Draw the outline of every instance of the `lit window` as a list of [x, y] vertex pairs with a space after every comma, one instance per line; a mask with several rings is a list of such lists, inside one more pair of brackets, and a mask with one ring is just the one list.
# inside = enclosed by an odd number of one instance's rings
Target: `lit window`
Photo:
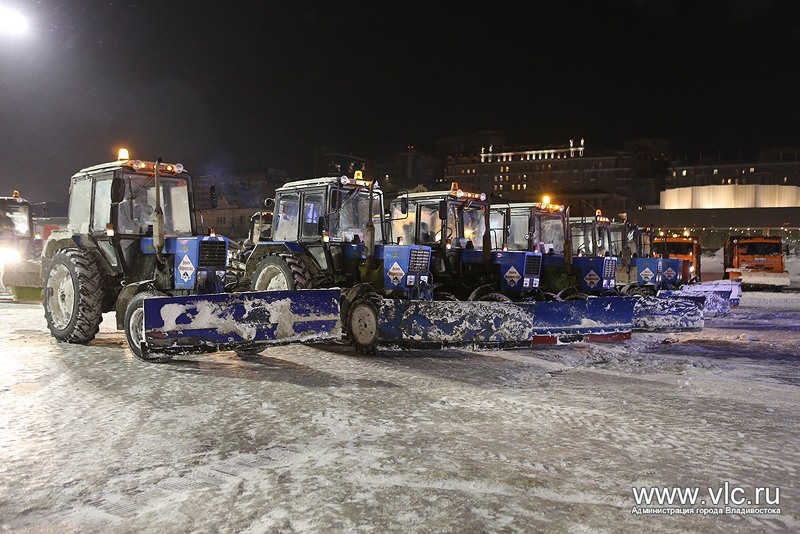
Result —
[[502, 192], [503, 188], [503, 185], [501, 184], [500, 183], [499, 188]]
[[683, 177], [687, 176], [687, 170], [685, 169], [683, 170], [682, 171], [682, 176], [685, 176]]
[[673, 171], [672, 174], [673, 177], [676, 177], [677, 174], [676, 171]]
[[753, 167], [751, 167], [749, 172], [752, 173], [756, 172], [755, 171], [755, 168]]
[[713, 171], [713, 175], [718, 175], [718, 169], [714, 169]]
[[523, 191], [524, 190], [528, 189], [527, 188], [527, 184], [522, 184]]

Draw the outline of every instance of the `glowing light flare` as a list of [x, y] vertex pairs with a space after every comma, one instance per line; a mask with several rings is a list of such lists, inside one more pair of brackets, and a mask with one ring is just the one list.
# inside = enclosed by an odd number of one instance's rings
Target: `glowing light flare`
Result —
[[19, 12], [7, 7], [0, 6], [0, 34], [19, 36], [26, 34], [28, 32], [29, 26], [28, 20]]
[[120, 148], [118, 152], [118, 160], [121, 161], [130, 159], [129, 152], [127, 148]]

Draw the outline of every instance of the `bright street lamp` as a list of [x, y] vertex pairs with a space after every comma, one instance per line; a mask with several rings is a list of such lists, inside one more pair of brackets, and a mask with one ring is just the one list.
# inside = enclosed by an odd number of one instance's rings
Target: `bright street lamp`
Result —
[[29, 27], [27, 19], [19, 12], [4, 6], [0, 6], [0, 34], [6, 34], [18, 36], [26, 33]]

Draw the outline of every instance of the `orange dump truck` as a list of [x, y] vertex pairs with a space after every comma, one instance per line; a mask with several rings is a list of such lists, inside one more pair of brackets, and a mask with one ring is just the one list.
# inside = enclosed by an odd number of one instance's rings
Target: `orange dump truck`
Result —
[[785, 248], [779, 236], [730, 236], [726, 243], [724, 250], [724, 261], [725, 277], [732, 279], [741, 278], [742, 285], [751, 286], [774, 287], [785, 287], [790, 285], [790, 277], [786, 267]]

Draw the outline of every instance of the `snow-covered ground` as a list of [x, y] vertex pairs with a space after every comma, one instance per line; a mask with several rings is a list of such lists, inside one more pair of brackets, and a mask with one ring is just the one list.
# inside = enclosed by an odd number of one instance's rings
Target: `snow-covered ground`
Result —
[[[359, 357], [347, 345], [277, 346], [252, 359], [240, 360], [231, 352], [179, 359], [168, 364], [144, 364], [134, 359], [107, 315], [98, 338], [88, 346], [57, 344], [48, 335], [40, 306], [0, 302], [0, 323], [5, 339], [0, 358], [0, 530], [19, 532], [342, 532], [539, 532], [693, 531], [734, 532], [800, 530], [800, 296], [746, 293], [741, 306], [728, 316], [710, 319], [702, 332], [671, 334], [635, 334], [632, 340], [621, 344], [552, 346], [526, 350], [486, 352], [458, 351], [385, 352], [376, 357]], [[656, 516], [635, 514], [632, 487], [720, 489], [726, 484], [752, 493], [759, 487], [780, 488], [780, 515], [745, 514]]]

